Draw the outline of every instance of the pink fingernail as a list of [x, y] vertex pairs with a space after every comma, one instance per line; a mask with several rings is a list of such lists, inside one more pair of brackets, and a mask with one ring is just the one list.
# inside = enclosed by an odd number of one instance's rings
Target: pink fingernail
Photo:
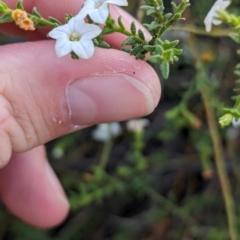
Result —
[[143, 83], [136, 79], [124, 74], [113, 75], [93, 76], [74, 81], [68, 87], [66, 91], [69, 110], [71, 120], [74, 125], [93, 124], [99, 122], [121, 121], [126, 119], [139, 117], [147, 114], [153, 111], [156, 106], [153, 95], [149, 88], [144, 85]]

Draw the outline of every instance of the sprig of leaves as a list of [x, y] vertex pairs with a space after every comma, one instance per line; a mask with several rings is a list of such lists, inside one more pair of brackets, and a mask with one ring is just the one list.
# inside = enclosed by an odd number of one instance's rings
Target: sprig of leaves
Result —
[[146, 15], [152, 17], [153, 21], [148, 24], [144, 23], [145, 28], [148, 30], [152, 37], [150, 40], [147, 40], [144, 33], [141, 29], [137, 30], [134, 22], [131, 23], [130, 31], [128, 31], [121, 21], [121, 16], [118, 20], [118, 25], [116, 25], [115, 21], [109, 17], [103, 30], [102, 35], [118, 32], [128, 36], [126, 40], [121, 44], [121, 49], [126, 52], [136, 57], [136, 59], [141, 59], [146, 60], [147, 53], [150, 53], [150, 57], [148, 60], [153, 63], [159, 64], [159, 65], [163, 78], [168, 79], [170, 70], [170, 65], [178, 60], [178, 56], [182, 53], [182, 49], [177, 49], [176, 47], [180, 41], [176, 40], [171, 42], [166, 40], [166, 41], [161, 40], [163, 33], [172, 25], [180, 19], [184, 10], [190, 5], [188, 0], [184, 0], [178, 5], [172, 2], [173, 12], [171, 13], [164, 13], [165, 8], [162, 0], [145, 0], [146, 4], [140, 7], [146, 12]]

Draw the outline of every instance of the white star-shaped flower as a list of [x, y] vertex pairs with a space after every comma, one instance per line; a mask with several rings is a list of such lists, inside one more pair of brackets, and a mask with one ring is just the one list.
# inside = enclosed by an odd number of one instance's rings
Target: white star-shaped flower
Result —
[[217, 19], [216, 19], [218, 15], [217, 11], [219, 10], [223, 10], [227, 8], [231, 3], [231, 0], [217, 0], [214, 4], [204, 20], [205, 28], [206, 26], [206, 31], [209, 32], [212, 30], [212, 25], [218, 25], [222, 23], [221, 20]]
[[89, 15], [92, 20], [97, 23], [101, 24], [105, 23], [109, 14], [109, 8], [108, 4], [112, 4], [120, 6], [127, 6], [128, 4], [127, 0], [86, 0], [84, 3], [83, 7], [79, 13], [78, 16], [80, 16], [83, 18]]
[[118, 122], [115, 122], [111, 123], [106, 123], [98, 124], [96, 129], [92, 132], [92, 137], [93, 139], [101, 142], [105, 142], [118, 136], [122, 133], [122, 129], [119, 123]]
[[141, 119], [134, 119], [127, 122], [126, 126], [128, 131], [131, 132], [139, 132], [141, 131], [150, 124], [150, 121], [148, 119], [144, 118], [139, 118]]
[[84, 59], [88, 59], [92, 57], [94, 52], [94, 45], [92, 39], [96, 37], [100, 34], [102, 30], [99, 26], [92, 24], [84, 23], [86, 22], [82, 19], [74, 17], [69, 20], [67, 24], [57, 27], [48, 33], [48, 36], [56, 40], [55, 50], [58, 57], [61, 57], [66, 55], [73, 51], [79, 57]]

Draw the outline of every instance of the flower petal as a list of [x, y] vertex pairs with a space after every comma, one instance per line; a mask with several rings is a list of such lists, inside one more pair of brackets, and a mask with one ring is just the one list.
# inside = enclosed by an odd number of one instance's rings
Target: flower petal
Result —
[[71, 30], [68, 25], [69, 24], [65, 24], [65, 25], [57, 27], [52, 30], [48, 33], [48, 36], [54, 39], [56, 39], [62, 37], [67, 36], [71, 34]]
[[104, 24], [106, 21], [109, 14], [109, 9], [107, 4], [102, 4], [102, 5], [99, 9], [95, 9], [88, 13], [92, 20], [97, 23], [102, 24]]
[[126, 0], [106, 0], [105, 3], [109, 3], [120, 6], [128, 6], [128, 1]]
[[76, 24], [75, 31], [80, 34], [82, 39], [92, 39], [98, 36], [102, 31], [102, 30], [99, 26], [92, 24], [85, 23], [85, 24], [77, 26]]
[[56, 40], [55, 50], [58, 57], [60, 57], [64, 56], [68, 54], [72, 51], [72, 44], [73, 46], [72, 42], [69, 41], [65, 39], [61, 38]]
[[92, 57], [94, 52], [94, 43], [93, 45], [92, 41], [88, 40], [82, 40], [81, 42], [81, 40], [78, 42], [73, 42], [72, 50], [81, 58], [86, 59], [88, 59]]

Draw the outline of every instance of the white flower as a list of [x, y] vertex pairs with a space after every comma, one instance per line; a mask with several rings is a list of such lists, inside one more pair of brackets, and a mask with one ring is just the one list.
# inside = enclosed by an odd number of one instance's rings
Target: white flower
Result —
[[231, 2], [231, 0], [217, 0], [214, 4], [204, 20], [205, 28], [206, 26], [206, 31], [209, 32], [212, 30], [212, 24], [217, 25], [221, 24], [222, 23], [221, 20], [217, 19], [218, 15], [217, 11], [226, 9], [230, 4]]
[[105, 142], [111, 139], [120, 135], [122, 131], [122, 129], [119, 123], [117, 122], [113, 122], [115, 123], [105, 123], [97, 125], [97, 127], [92, 133], [92, 137], [93, 139], [101, 142]]
[[151, 123], [150, 122], [149, 120], [145, 118], [140, 118], [142, 119], [136, 119], [128, 121], [126, 126], [128, 131], [136, 132], [140, 132], [141, 131], [147, 126]]
[[128, 4], [127, 0], [86, 0], [84, 3], [82, 10], [81, 10], [77, 16], [82, 16], [80, 17], [85, 18], [88, 14], [92, 20], [97, 23], [101, 24], [105, 23], [109, 14], [109, 8], [108, 4], [112, 4], [120, 6], [127, 6]]
[[102, 30], [99, 26], [92, 24], [84, 23], [86, 22], [82, 19], [74, 17], [69, 20], [67, 24], [57, 27], [48, 33], [48, 36], [57, 40], [56, 42], [55, 49], [57, 56], [60, 57], [64, 56], [68, 54], [72, 51], [81, 58], [88, 59], [92, 57], [94, 52], [94, 45], [92, 39], [99, 35]]

